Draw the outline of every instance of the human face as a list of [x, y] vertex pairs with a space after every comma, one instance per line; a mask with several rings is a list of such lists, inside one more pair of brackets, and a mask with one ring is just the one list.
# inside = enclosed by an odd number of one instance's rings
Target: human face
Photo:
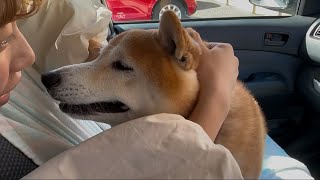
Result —
[[9, 99], [10, 93], [16, 86], [19, 82], [21, 78], [21, 71], [34, 63], [35, 57], [34, 53], [32, 49], [22, 34], [17, 27], [16, 22], [12, 22], [0, 29], [0, 106], [1, 106], [7, 103]]

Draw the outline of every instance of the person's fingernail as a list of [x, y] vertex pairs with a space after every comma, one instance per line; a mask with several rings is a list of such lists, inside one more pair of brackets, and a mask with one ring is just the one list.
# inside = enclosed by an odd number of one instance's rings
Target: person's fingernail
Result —
[[215, 47], [217, 45], [214, 43], [210, 43], [208, 48], [211, 49]]

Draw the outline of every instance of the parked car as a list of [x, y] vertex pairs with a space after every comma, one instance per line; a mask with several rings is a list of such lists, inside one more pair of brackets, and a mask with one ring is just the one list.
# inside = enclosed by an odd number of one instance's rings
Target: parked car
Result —
[[196, 0], [105, 0], [108, 7], [113, 13], [112, 17], [113, 21], [122, 21], [145, 20], [157, 20], [160, 18], [164, 11], [168, 10], [172, 10], [177, 14], [180, 19], [185, 18], [195, 13], [197, 8], [197, 4]]

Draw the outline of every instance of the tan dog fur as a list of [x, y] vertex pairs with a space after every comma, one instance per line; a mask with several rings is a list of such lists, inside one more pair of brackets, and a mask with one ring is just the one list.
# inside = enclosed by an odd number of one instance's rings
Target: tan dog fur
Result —
[[[47, 91], [56, 99], [67, 104], [85, 104], [106, 101], [119, 100], [128, 106], [130, 110], [123, 113], [95, 113], [91, 115], [70, 114], [77, 118], [90, 119], [116, 125], [140, 117], [158, 113], [172, 113], [179, 114], [187, 118], [194, 107], [200, 87], [198, 81], [195, 69], [197, 68], [199, 61], [198, 57], [201, 52], [199, 47], [188, 33], [188, 29], [184, 29], [175, 14], [171, 12], [165, 12], [161, 19], [159, 30], [130, 30], [117, 36], [105, 47], [101, 51], [100, 55], [94, 61], [76, 65], [66, 66], [50, 73], [63, 74], [62, 83], [57, 87]], [[258, 104], [242, 83], [238, 82], [233, 93], [231, 109], [214, 143], [222, 144], [230, 150], [240, 167], [245, 179], [258, 179], [261, 171], [266, 130], [264, 117]], [[120, 61], [131, 67], [134, 71], [121, 71], [114, 69], [112, 65], [116, 61]], [[92, 53], [90, 57], [96, 57]]]

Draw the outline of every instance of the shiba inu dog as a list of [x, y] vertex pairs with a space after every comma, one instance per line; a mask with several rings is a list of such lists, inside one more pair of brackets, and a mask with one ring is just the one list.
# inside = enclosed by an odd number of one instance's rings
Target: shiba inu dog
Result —
[[[199, 90], [199, 84], [195, 70], [199, 63], [200, 48], [173, 12], [168, 11], [163, 14], [158, 30], [130, 30], [117, 35], [107, 46], [102, 48], [99, 54], [94, 61], [63, 67], [42, 75], [42, 81], [50, 95], [60, 102], [59, 106], [62, 111], [76, 118], [93, 120], [107, 123], [113, 126], [136, 118], [159, 113], [168, 113], [179, 114], [187, 118], [196, 103]], [[264, 116], [259, 106], [252, 96], [242, 83], [238, 82], [234, 89], [230, 111], [216, 138], [215, 143], [224, 145], [233, 155], [238, 163], [244, 178], [249, 179], [258, 179], [262, 166], [264, 143], [266, 133]]]

